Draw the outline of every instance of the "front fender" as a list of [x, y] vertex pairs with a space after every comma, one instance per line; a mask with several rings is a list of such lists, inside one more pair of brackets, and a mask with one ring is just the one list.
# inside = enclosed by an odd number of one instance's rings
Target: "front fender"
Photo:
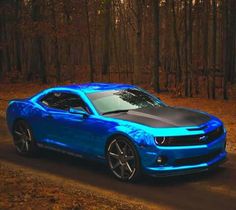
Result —
[[131, 125], [119, 125], [114, 127], [109, 130], [109, 134], [108, 139], [115, 135], [122, 135], [126, 137], [132, 141], [135, 145], [139, 147], [140, 146], [144, 147], [153, 145], [154, 141], [154, 137], [143, 129], [137, 128]]

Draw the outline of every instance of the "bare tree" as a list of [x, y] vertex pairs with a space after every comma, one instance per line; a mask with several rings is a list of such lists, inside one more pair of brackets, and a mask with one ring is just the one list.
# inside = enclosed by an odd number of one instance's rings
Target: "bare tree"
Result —
[[212, 22], [213, 20], [212, 31], [212, 69], [213, 73], [212, 80], [212, 98], [215, 99], [215, 80], [216, 64], [216, 58], [217, 54], [216, 50], [217, 40], [216, 33], [217, 35], [217, 15], [216, 0], [212, 0], [212, 13], [213, 17]]
[[[36, 68], [38, 73], [39, 71], [40, 78], [42, 83], [47, 83], [47, 78], [45, 62], [45, 55], [43, 51], [43, 45], [44, 39], [42, 34], [38, 34], [36, 33], [33, 38], [32, 42], [31, 51], [31, 57], [30, 70], [29, 68], [27, 79], [32, 81], [35, 71]], [[37, 0], [32, 0], [32, 6], [31, 17], [33, 22], [36, 23], [40, 21], [42, 21], [42, 14], [43, 6], [42, 2], [41, 2]]]
[[188, 28], [187, 19], [188, 21], [187, 16], [187, 0], [185, 0], [184, 3], [184, 47], [185, 45], [184, 49], [184, 53], [185, 57], [184, 56], [185, 66], [185, 95], [187, 98], [188, 94], [188, 82], [189, 78], [188, 74], [189, 69], [188, 62], [188, 42], [189, 44], [188, 35]]
[[[7, 15], [5, 10], [4, 9], [3, 7], [2, 9], [2, 40], [3, 41], [2, 43], [4, 46], [4, 50], [5, 65], [6, 71], [9, 72], [11, 71], [11, 62], [10, 51], [9, 44], [10, 44], [8, 35], [10, 34], [7, 31], [7, 19], [8, 15]], [[5, 0], [3, 0], [2, 5], [5, 6], [9, 6], [9, 2]]]
[[21, 35], [19, 26], [20, 20], [20, 14], [21, 4], [22, 4], [21, 0], [16, 0], [15, 3], [15, 24], [16, 22], [15, 31], [15, 37], [16, 45], [15, 43], [16, 51], [16, 68], [19, 72], [20, 71], [22, 70], [21, 59], [21, 49], [20, 51], [21, 44], [20, 46]]
[[188, 63], [189, 67], [189, 91], [188, 96], [192, 97], [192, 74], [193, 70], [192, 55], [192, 28], [193, 24], [192, 11], [192, 7], [193, 3], [192, 0], [189, 0], [189, 11], [188, 20], [189, 42], [188, 41], [189, 47], [189, 59]]
[[59, 50], [58, 33], [57, 24], [55, 8], [55, 4], [54, 0], [51, 0], [51, 5], [52, 19], [52, 23], [54, 35], [54, 41], [55, 57], [55, 62], [56, 74], [56, 78], [57, 82], [60, 82], [61, 80], [61, 65], [59, 55]]
[[134, 13], [136, 26], [135, 31], [135, 40], [134, 59], [134, 82], [135, 84], [139, 84], [141, 80], [142, 62], [142, 24], [143, 8], [142, 1], [138, 0], [134, 0], [135, 2], [134, 1], [135, 8]]
[[89, 58], [90, 70], [89, 76], [90, 74], [90, 81], [93, 82], [94, 80], [94, 75], [93, 77], [94, 72], [94, 68], [93, 57], [92, 52], [91, 37], [90, 23], [89, 16], [89, 11], [88, 6], [89, 0], [85, 0], [85, 7], [86, 19], [87, 25], [88, 41], [88, 48], [89, 56], [88, 54]]
[[229, 60], [228, 61], [229, 55], [228, 56], [229, 52], [228, 53], [229, 46], [229, 22], [228, 17], [229, 5], [227, 0], [224, 0], [222, 4], [223, 10], [223, 21], [224, 25], [223, 34], [224, 49], [223, 58], [223, 69], [224, 73], [223, 88], [223, 96], [226, 101], [228, 98], [227, 84], [228, 82], [228, 70], [229, 72], [228, 66], [229, 68], [228, 64]]
[[180, 84], [182, 80], [182, 71], [181, 66], [180, 51], [180, 47], [179, 38], [177, 30], [176, 12], [175, 9], [175, 0], [171, 0], [172, 10], [173, 26], [173, 30], [175, 42], [175, 47], [177, 59], [177, 79], [176, 79], [178, 84]]
[[111, 20], [111, 0], [108, 0], [104, 1], [104, 37], [104, 46], [103, 57], [102, 70], [102, 74], [107, 74], [108, 70], [109, 72], [110, 55], [109, 51], [110, 49], [110, 38]]
[[209, 78], [209, 74], [208, 59], [208, 28], [209, 14], [209, 0], [206, 0], [202, 3], [204, 3], [204, 17], [203, 40], [203, 65], [204, 73], [207, 79], [207, 95], [209, 99], [210, 97]]
[[160, 22], [159, 17], [159, 4], [160, 4], [159, 0], [153, 0], [153, 6], [152, 4], [153, 10], [153, 22], [154, 28], [153, 41], [153, 58], [152, 77], [152, 84], [155, 91], [160, 92], [159, 77], [160, 55], [159, 48], [160, 48], [159, 43], [160, 36], [159, 31], [160, 30], [159, 23]]
[[[2, 78], [3, 70], [4, 60], [3, 53], [4, 55], [3, 50], [3, 34], [2, 36], [3, 32], [3, 15], [1, 11], [0, 16], [0, 79]], [[0, 6], [2, 7], [2, 2], [0, 2]]]

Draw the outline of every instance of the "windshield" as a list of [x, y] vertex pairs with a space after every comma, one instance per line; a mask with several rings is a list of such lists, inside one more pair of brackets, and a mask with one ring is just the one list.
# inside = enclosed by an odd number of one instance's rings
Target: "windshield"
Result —
[[155, 97], [148, 94], [140, 90], [136, 89], [126, 89], [122, 90], [116, 90], [108, 91], [93, 93], [88, 94], [89, 99], [90, 99], [97, 110], [99, 112], [102, 114], [110, 113], [115, 112], [119, 112], [137, 109], [147, 107], [156, 107], [165, 106], [162, 102]]

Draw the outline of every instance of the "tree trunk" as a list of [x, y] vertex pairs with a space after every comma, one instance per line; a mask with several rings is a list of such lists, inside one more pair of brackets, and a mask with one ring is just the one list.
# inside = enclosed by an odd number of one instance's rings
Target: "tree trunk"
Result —
[[[3, 45], [2, 47], [3, 43], [2, 45], [3, 41], [3, 35], [2, 37], [3, 31], [3, 14], [0, 13], [0, 79], [2, 78], [3, 70], [4, 66], [3, 65], [4, 62], [3, 57]], [[2, 6], [1, 4], [0, 2], [0, 6]]]
[[142, 2], [139, 0], [135, 0], [135, 15], [136, 29], [135, 40], [134, 59], [134, 82], [135, 84], [139, 84], [141, 81], [142, 62], [142, 11]]
[[6, 67], [6, 69], [9, 73], [11, 70], [11, 63], [10, 54], [9, 43], [7, 29], [7, 24], [6, 15], [7, 15], [4, 10], [2, 11], [3, 15], [2, 13], [3, 19], [2, 21], [3, 25], [2, 23], [3, 28], [2, 31], [3, 29], [3, 34], [2, 34], [4, 42], [3, 42], [5, 45], [4, 50], [5, 48]]
[[155, 91], [159, 93], [160, 92], [159, 77], [160, 56], [159, 48], [159, 40], [160, 36], [159, 29], [160, 29], [159, 24], [160, 20], [159, 19], [159, 0], [153, 0], [153, 25], [154, 29], [153, 40], [153, 59], [152, 76], [152, 84]]
[[236, 1], [234, 0], [230, 0], [230, 7], [229, 22], [230, 20], [229, 25], [230, 41], [229, 48], [230, 46], [229, 53], [229, 57], [230, 55], [229, 62], [230, 60], [229, 67], [229, 81], [232, 83], [230, 84], [234, 84], [235, 78], [235, 65], [236, 49], [236, 45], [235, 47], [236, 41], [235, 43], [236, 35]]
[[193, 24], [192, 13], [192, 4], [193, 4], [192, 0], [189, 0], [189, 14], [188, 18], [189, 20], [188, 24], [189, 38], [189, 59], [188, 63], [189, 67], [189, 96], [192, 97], [192, 76], [193, 72], [192, 55], [192, 28]]
[[196, 28], [195, 39], [194, 44], [195, 42], [194, 51], [196, 55], [196, 69], [194, 69], [194, 82], [194, 87], [195, 91], [194, 91], [196, 95], [199, 95], [199, 73], [199, 69], [201, 57], [201, 27], [201, 18], [202, 2], [201, 4], [200, 0], [196, 0], [194, 5], [196, 13]]
[[61, 82], [61, 65], [59, 55], [59, 51], [58, 34], [57, 24], [55, 8], [55, 4], [54, 0], [50, 1], [52, 2], [52, 6], [51, 10], [52, 14], [52, 19], [54, 35], [54, 42], [55, 62], [56, 74], [56, 78], [57, 82]]
[[85, 0], [85, 11], [86, 15], [87, 29], [88, 37], [87, 35], [88, 39], [88, 50], [89, 62], [90, 68], [89, 77], [91, 82], [95, 81], [94, 80], [94, 75], [93, 77], [94, 71], [93, 57], [92, 52], [91, 37], [90, 24], [88, 6], [89, 0]]
[[44, 56], [43, 47], [43, 38], [39, 37], [38, 36], [37, 42], [39, 53], [38, 51], [39, 55], [39, 64], [40, 74], [41, 82], [43, 83], [47, 83], [47, 79], [46, 68], [45, 69], [46, 65]]
[[[28, 80], [32, 80], [35, 76], [34, 74], [36, 73], [35, 69], [38, 72], [42, 83], [47, 83], [47, 78], [45, 62], [45, 56], [44, 58], [45, 53], [43, 51], [43, 44], [44, 40], [42, 35], [40, 34], [36, 34], [35, 37], [33, 37], [31, 48], [31, 57], [30, 68], [28, 72], [27, 79]], [[41, 3], [38, 2], [38, 0], [32, 0], [32, 7], [31, 16], [33, 21], [35, 22], [42, 21], [42, 7]]]
[[224, 50], [223, 55], [223, 68], [224, 72], [223, 89], [223, 97], [226, 101], [228, 98], [227, 86], [228, 78], [228, 66], [229, 68], [228, 61], [229, 63], [228, 57], [229, 39], [228, 32], [229, 34], [229, 26], [228, 15], [229, 5], [227, 0], [224, 0], [223, 3], [223, 38], [224, 36], [223, 41]]
[[208, 67], [208, 24], [209, 14], [208, 16], [209, 8], [208, 10], [209, 4], [209, 0], [205, 0], [204, 2], [203, 0], [204, 6], [204, 21], [203, 38], [203, 65], [204, 73], [206, 77], [207, 81], [207, 94], [208, 98], [210, 98], [210, 94], [209, 81], [210, 73]]
[[110, 58], [110, 52], [109, 54], [110, 48], [110, 37], [111, 19], [111, 0], [108, 0], [104, 2], [104, 7], [105, 11], [104, 18], [104, 36], [103, 34], [104, 40], [104, 48], [103, 55], [102, 70], [102, 74], [107, 74], [109, 70]]
[[179, 39], [177, 31], [177, 24], [175, 8], [175, 0], [172, 0], [172, 10], [173, 26], [173, 30], [175, 42], [175, 47], [177, 59], [177, 79], [176, 84], [180, 85], [180, 84], [182, 80], [182, 74], [181, 63], [180, 52], [180, 48]]
[[184, 91], [185, 97], [188, 97], [189, 93], [188, 95], [188, 42], [189, 44], [188, 39], [188, 31], [187, 16], [188, 18], [187, 13], [187, 0], [185, 0], [184, 3], [184, 50], [185, 54], [184, 52], [185, 58], [184, 57], [185, 65], [185, 74]]
[[212, 98], [215, 99], [215, 81], [216, 65], [216, 59], [217, 53], [216, 49], [217, 39], [216, 35], [217, 31], [217, 17], [216, 4], [216, 0], [212, 0], [212, 12], [213, 18], [212, 22], [213, 20], [212, 31], [212, 69], [213, 73], [212, 78]]
[[21, 30], [19, 26], [20, 21], [18, 20], [20, 20], [20, 16], [21, 2], [20, 0], [16, 0], [15, 3], [15, 24], [16, 22], [15, 31], [15, 37], [16, 45], [15, 43], [16, 51], [16, 69], [21, 72], [22, 68], [21, 63], [21, 54], [20, 45], [21, 35], [20, 30]]

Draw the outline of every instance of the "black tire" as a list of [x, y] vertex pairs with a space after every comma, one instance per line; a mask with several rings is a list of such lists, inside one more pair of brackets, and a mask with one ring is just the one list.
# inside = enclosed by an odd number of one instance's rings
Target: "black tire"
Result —
[[23, 120], [20, 120], [16, 121], [13, 127], [13, 142], [17, 151], [20, 155], [29, 156], [36, 156], [38, 153], [38, 148], [34, 139], [32, 131], [29, 125]]
[[122, 136], [116, 136], [110, 141], [109, 142], [106, 149], [106, 154], [108, 165], [109, 168], [112, 174], [117, 178], [122, 181], [128, 181], [132, 182], [137, 180], [140, 177], [141, 173], [140, 161], [138, 153], [136, 149], [132, 143], [126, 137]]

